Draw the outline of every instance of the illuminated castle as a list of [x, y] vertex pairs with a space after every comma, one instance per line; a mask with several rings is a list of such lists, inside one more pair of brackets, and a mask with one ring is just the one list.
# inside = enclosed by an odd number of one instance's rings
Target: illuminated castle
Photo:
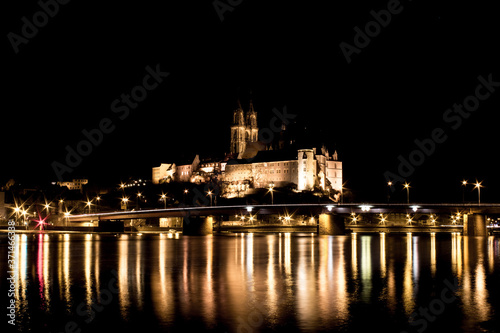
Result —
[[251, 100], [246, 113], [238, 100], [237, 108], [233, 112], [233, 117], [230, 129], [230, 153], [223, 158], [217, 159], [201, 159], [197, 154], [192, 160], [174, 163], [164, 163], [153, 169], [153, 183], [157, 184], [170, 181], [200, 183], [215, 181], [219, 183], [222, 190], [220, 195], [228, 198], [248, 194], [257, 189], [273, 187], [286, 187], [297, 192], [320, 190], [329, 194], [332, 199], [339, 200], [342, 189], [342, 162], [338, 160], [338, 156], [336, 151], [331, 155], [324, 145], [319, 148], [306, 143], [296, 144], [295, 140], [287, 140], [288, 144], [284, 144], [283, 138], [287, 129], [282, 125], [282, 132], [275, 136], [281, 142], [266, 144], [259, 141], [259, 130], [257, 122], [257, 114]]

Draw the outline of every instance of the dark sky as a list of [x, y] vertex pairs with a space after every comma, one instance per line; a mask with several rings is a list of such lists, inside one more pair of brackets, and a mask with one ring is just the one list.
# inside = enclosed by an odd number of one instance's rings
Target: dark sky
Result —
[[[360, 1], [314, 2], [219, 0], [219, 6], [231, 6], [231, 10], [218, 14], [212, 1], [149, 1], [92, 3], [74, 0], [59, 6], [58, 11], [45, 21], [38, 1], [13, 2], [2, 11], [4, 26], [4, 104], [1, 125], [2, 155], [0, 183], [10, 178], [44, 183], [57, 180], [52, 164], [56, 161], [65, 165], [66, 146], [75, 148], [85, 137], [82, 131], [95, 129], [106, 118], [114, 129], [62, 178], [86, 177], [93, 181], [119, 182], [130, 176], [150, 178], [152, 166], [197, 153], [221, 155], [229, 149], [229, 124], [238, 94], [245, 105], [251, 90], [261, 129], [269, 126], [275, 108], [296, 115], [300, 121], [312, 123], [331, 148], [337, 149], [344, 166], [344, 179], [360, 200], [383, 200], [387, 189], [383, 172], [398, 174], [399, 154], [407, 159], [417, 148], [414, 141], [430, 139], [435, 128], [442, 128], [447, 141], [435, 144], [435, 149], [404, 178], [411, 182], [411, 196], [417, 201], [462, 201], [460, 180], [484, 180], [481, 196], [483, 202], [500, 200], [500, 179], [497, 162], [500, 91], [492, 92], [459, 125], [456, 114], [446, 122], [443, 118], [447, 110], [475, 93], [479, 76], [500, 82], [498, 39], [500, 21], [491, 2], [413, 1]], [[113, 111], [112, 102], [142, 85], [147, 66], [170, 74], [128, 113]], [[340, 47], [342, 42], [355, 46], [356, 26], [364, 32], [367, 24], [375, 29], [373, 12], [386, 21], [347, 61]], [[25, 32], [34, 34], [13, 48], [12, 33], [21, 36], [26, 21], [33, 22], [33, 15], [41, 21], [37, 34], [25, 26]], [[470, 200], [476, 200], [477, 192], [468, 187], [466, 194]], [[388, 6], [397, 13], [385, 16]], [[403, 195], [399, 183], [394, 195]]]

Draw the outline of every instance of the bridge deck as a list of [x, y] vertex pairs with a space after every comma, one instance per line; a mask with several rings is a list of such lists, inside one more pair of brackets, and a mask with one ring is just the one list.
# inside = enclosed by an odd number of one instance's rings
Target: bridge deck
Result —
[[248, 213], [261, 215], [278, 214], [283, 212], [317, 214], [329, 212], [340, 214], [349, 214], [353, 212], [357, 214], [377, 214], [381, 213], [386, 214], [418, 212], [424, 214], [452, 214], [457, 212], [466, 213], [500, 214], [500, 203], [473, 204], [469, 203], [465, 204], [445, 203], [414, 203], [408, 204], [394, 203], [390, 204], [384, 203], [344, 203], [342, 204], [290, 204], [256, 205], [212, 206], [178, 207], [163, 209], [120, 211], [74, 215], [67, 217], [68, 221], [73, 222], [82, 222], [94, 220], [119, 220], [149, 218], [168, 217], [203, 216], [214, 215], [218, 216], [223, 215], [248, 214]]

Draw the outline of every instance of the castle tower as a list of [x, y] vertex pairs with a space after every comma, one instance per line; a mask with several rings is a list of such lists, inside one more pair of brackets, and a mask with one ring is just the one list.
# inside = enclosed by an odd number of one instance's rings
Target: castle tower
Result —
[[252, 100], [250, 100], [249, 105], [249, 110], [246, 116], [246, 129], [247, 139], [246, 137], [247, 142], [254, 142], [258, 141], [258, 134], [257, 117], [257, 113], [255, 112]]
[[258, 142], [258, 135], [257, 114], [253, 107], [253, 103], [254, 102], [250, 101], [249, 106], [249, 111], [245, 114], [243, 109], [239, 100], [238, 101], [238, 105], [236, 109], [233, 113], [233, 121], [231, 127], [231, 133], [230, 154], [240, 154], [244, 152], [248, 142]]
[[297, 190], [300, 191], [308, 191], [313, 190], [315, 182], [315, 177], [317, 173], [316, 166], [316, 162], [314, 158], [314, 153], [313, 149], [299, 149], [298, 152], [298, 163], [297, 170], [298, 168]]
[[231, 135], [230, 152], [231, 154], [235, 153], [238, 154], [245, 150], [246, 140], [246, 128], [244, 112], [238, 99], [238, 105], [236, 109], [233, 113], [233, 121], [231, 127]]

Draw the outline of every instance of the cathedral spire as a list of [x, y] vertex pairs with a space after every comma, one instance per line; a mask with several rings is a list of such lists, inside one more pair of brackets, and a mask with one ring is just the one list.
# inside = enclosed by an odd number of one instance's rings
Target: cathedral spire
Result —
[[249, 104], [249, 113], [255, 113], [255, 112], [252, 99], [250, 99]]

